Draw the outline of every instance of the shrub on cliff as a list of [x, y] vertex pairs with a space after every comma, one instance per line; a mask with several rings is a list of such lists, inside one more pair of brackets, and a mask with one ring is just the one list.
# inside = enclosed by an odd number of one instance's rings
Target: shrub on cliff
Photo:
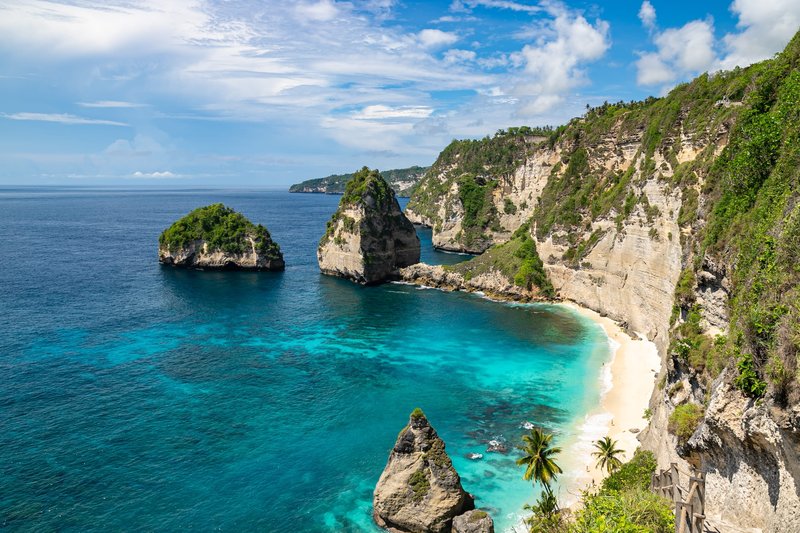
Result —
[[649, 491], [649, 485], [657, 464], [652, 451], [636, 450], [633, 458], [604, 480], [599, 491], [595, 494], [583, 493], [583, 508], [575, 514], [575, 519], [568, 529], [569, 533], [616, 533], [620, 532], [639, 533], [651, 532], [666, 533], [674, 530], [674, 518], [671, 507], [668, 501]]
[[702, 419], [704, 414], [701, 406], [691, 403], [686, 403], [677, 406], [670, 416], [668, 428], [674, 434], [682, 441], [688, 440], [694, 432]]

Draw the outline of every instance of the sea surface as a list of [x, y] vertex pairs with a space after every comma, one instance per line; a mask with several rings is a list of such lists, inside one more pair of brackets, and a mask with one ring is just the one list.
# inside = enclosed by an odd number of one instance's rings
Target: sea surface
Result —
[[[601, 366], [610, 358], [607, 340], [599, 326], [560, 306], [500, 304], [469, 294], [443, 292], [399, 284], [365, 287], [319, 274], [314, 251], [339, 196], [242, 190], [143, 191], [0, 188], [0, 531], [264, 531], [268, 532], [377, 531], [371, 520], [371, 494], [397, 436], [414, 407], [421, 407], [443, 439], [466, 488], [495, 517], [498, 532], [510, 529], [536, 493], [514, 463], [525, 427], [535, 423], [556, 434], [556, 445], [569, 442], [599, 399]], [[158, 233], [193, 208], [222, 201], [267, 227], [283, 249], [287, 266], [284, 273], [179, 271], [156, 263]], [[429, 230], [420, 230], [425, 262], [452, 263], [467, 257], [434, 251]], [[489, 440], [507, 443], [509, 453], [487, 452]]]

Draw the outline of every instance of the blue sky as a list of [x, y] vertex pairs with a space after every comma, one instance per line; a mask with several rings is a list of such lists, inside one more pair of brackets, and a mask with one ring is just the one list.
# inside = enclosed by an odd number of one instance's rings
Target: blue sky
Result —
[[480, 137], [507, 126], [559, 124], [582, 113], [585, 105], [665, 94], [669, 88], [704, 71], [726, 69], [767, 58], [783, 48], [800, 26], [800, 0], [666, 1], [622, 2], [491, 0], [414, 1], [410, 0], [187, 1], [125, 0], [121, 2], [81, 0], [0, 2], [0, 184], [150, 187], [283, 187], [299, 180], [357, 169], [364, 165], [385, 169], [432, 163], [439, 151], [453, 138]]

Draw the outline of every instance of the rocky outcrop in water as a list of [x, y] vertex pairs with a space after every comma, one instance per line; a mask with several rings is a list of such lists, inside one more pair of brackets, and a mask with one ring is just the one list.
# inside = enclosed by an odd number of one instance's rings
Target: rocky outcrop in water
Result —
[[416, 409], [411, 415], [408, 425], [400, 432], [385, 468], [375, 488], [373, 501], [374, 519], [378, 525], [393, 532], [412, 533], [447, 533], [453, 529], [453, 519], [474, 508], [473, 498], [463, 489], [459, 476], [445, 450], [445, 444], [432, 427], [421, 410]]
[[493, 521], [490, 515], [484, 511], [480, 510], [472, 510], [454, 518], [453, 520], [452, 533], [494, 533], [494, 526]]
[[325, 274], [343, 277], [362, 284], [372, 284], [398, 278], [398, 269], [418, 262], [420, 257], [420, 244], [413, 225], [402, 212], [393, 191], [377, 171], [364, 167], [348, 182], [337, 211], [328, 223], [327, 230], [320, 242], [317, 254], [320, 270]]
[[285, 266], [280, 247], [272, 239], [267, 229], [262, 225], [255, 225], [242, 215], [221, 204], [215, 204], [196, 209], [174, 223], [159, 236], [159, 262], [165, 265], [184, 268], [283, 271]]

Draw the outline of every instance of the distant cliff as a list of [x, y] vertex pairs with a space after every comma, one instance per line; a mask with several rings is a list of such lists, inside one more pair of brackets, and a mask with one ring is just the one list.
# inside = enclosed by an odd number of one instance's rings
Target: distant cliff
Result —
[[495, 288], [508, 286], [519, 294], [519, 264], [509, 262], [509, 242], [518, 239], [520, 230], [533, 240], [531, 266], [541, 263], [546, 276], [539, 288], [550, 285], [561, 296], [607, 315], [654, 340], [662, 356], [661, 376], [651, 402], [652, 421], [641, 437], [644, 446], [655, 452], [661, 465], [687, 461], [707, 472], [707, 514], [733, 524], [773, 532], [800, 531], [800, 261], [800, 33], [777, 58], [734, 71], [701, 76], [672, 90], [665, 98], [600, 106], [543, 136], [507, 131], [480, 140], [454, 141], [441, 154], [408, 202], [407, 215], [412, 221], [433, 227], [433, 245], [449, 250], [477, 252], [476, 267], [462, 266], [458, 272], [429, 272], [417, 267], [414, 276], [433, 276], [446, 285], [464, 284], [471, 290], [481, 290], [480, 274]]
[[[382, 171], [381, 175], [399, 197], [409, 197], [416, 185], [422, 178], [429, 167], [413, 166], [409, 168]], [[348, 181], [353, 178], [354, 174], [331, 175], [323, 178], [307, 180], [291, 186], [288, 192], [297, 193], [312, 193], [343, 194]]]

